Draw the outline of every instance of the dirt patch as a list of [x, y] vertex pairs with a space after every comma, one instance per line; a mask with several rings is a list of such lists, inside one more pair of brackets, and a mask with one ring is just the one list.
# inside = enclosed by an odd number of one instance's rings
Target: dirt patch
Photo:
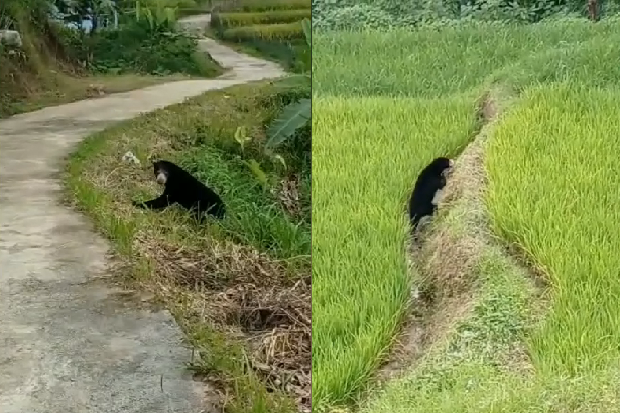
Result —
[[428, 224], [422, 225], [415, 241], [411, 238], [407, 246], [412, 277], [420, 280], [412, 292], [408, 315], [387, 364], [379, 372], [379, 381], [385, 381], [401, 374], [405, 367], [410, 367], [436, 344], [444, 341], [457, 323], [470, 315], [477, 298], [476, 267], [482, 257], [483, 249], [489, 240], [489, 227], [482, 196], [487, 181], [483, 165], [484, 145], [494, 122], [500, 114], [500, 106], [495, 92], [489, 92], [482, 97], [478, 106], [478, 115], [480, 119], [480, 129], [474, 140], [470, 143], [456, 160], [446, 186], [439, 200], [439, 217]]
[[[190, 301], [191, 316], [201, 324], [210, 326], [243, 344], [247, 351], [248, 365], [265, 384], [269, 391], [280, 391], [291, 395], [296, 402], [300, 412], [309, 412], [311, 404], [311, 276], [309, 267], [300, 274], [298, 267], [294, 279], [286, 264], [274, 260], [252, 248], [228, 242], [209, 240], [199, 247], [180, 247], [147, 233], [135, 238], [134, 247], [139, 254], [152, 262], [159, 294], [164, 294], [167, 301], [179, 300], [182, 295]], [[206, 380], [219, 389], [223, 395], [227, 393], [227, 387], [233, 384], [229, 378], [210, 375]], [[186, 292], [180, 295], [179, 288]]]

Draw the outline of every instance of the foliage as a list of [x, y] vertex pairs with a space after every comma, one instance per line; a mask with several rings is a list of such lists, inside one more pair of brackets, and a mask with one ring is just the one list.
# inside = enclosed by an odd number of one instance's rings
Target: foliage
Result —
[[137, 1], [131, 15], [123, 20], [117, 30], [102, 30], [92, 33], [87, 33], [62, 27], [58, 30], [63, 34], [62, 39], [75, 60], [82, 62], [84, 66], [93, 71], [102, 73], [111, 72], [116, 74], [130, 72], [160, 75], [175, 73], [181, 73], [200, 76], [213, 77], [222, 71], [206, 52], [199, 51], [197, 40], [188, 34], [176, 31], [176, 8], [167, 6], [165, 0], [150, 0], [146, 2]]
[[335, 8], [329, 11], [313, 12], [313, 28], [321, 30], [352, 30], [389, 28], [397, 25], [397, 18], [391, 15], [391, 14], [375, 5], [362, 3], [349, 6]]
[[211, 19], [211, 27], [217, 30], [222, 30], [231, 27], [247, 26], [259, 24], [290, 23], [300, 21], [305, 18], [311, 18], [311, 9], [302, 9], [300, 10], [276, 10], [261, 12], [224, 13], [213, 13]]
[[[320, 30], [359, 30], [367, 28], [375, 28], [388, 29], [392, 27], [411, 27], [438, 23], [451, 24], [464, 20], [492, 21], [537, 22], [552, 16], [572, 15], [587, 16], [586, 2], [579, 0], [450, 0], [410, 0], [404, 1], [384, 0], [357, 2], [350, 0], [312, 0], [313, 27]], [[620, 11], [620, 0], [604, 0], [599, 2], [601, 16], [610, 16]]]

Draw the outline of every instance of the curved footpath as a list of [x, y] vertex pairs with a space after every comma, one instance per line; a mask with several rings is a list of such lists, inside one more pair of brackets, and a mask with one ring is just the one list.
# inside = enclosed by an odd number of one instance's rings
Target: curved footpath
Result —
[[[202, 412], [203, 386], [195, 384], [185, 366], [192, 352], [183, 343], [183, 335], [168, 312], [145, 308], [138, 298], [125, 298], [106, 281], [107, 243], [94, 233], [88, 220], [58, 203], [62, 188], [57, 176], [64, 159], [75, 145], [87, 135], [125, 119], [172, 104], [205, 92], [251, 81], [282, 76], [284, 72], [278, 65], [239, 53], [206, 38], [200, 43], [220, 63], [231, 70], [218, 79], [180, 81], [21, 114], [0, 122], [0, 413], [195, 413]], [[209, 15], [185, 19], [184, 24], [194, 26], [208, 24]]]

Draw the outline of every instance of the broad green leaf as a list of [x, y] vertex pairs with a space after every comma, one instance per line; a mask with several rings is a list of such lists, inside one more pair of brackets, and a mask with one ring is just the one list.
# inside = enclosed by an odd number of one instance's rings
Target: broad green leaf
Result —
[[272, 123], [267, 131], [268, 140], [266, 144], [266, 148], [271, 148], [280, 144], [293, 135], [300, 128], [306, 125], [311, 117], [311, 99], [305, 98], [297, 102], [293, 102], [285, 107], [280, 114]]

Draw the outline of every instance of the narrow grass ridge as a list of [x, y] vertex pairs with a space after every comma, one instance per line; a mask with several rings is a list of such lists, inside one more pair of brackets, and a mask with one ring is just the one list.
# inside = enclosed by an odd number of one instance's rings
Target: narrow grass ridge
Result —
[[[391, 361], [379, 374], [384, 378], [396, 379], [383, 386], [362, 408], [362, 412], [415, 412], [464, 411], [457, 404], [468, 386], [484, 385], [486, 379], [507, 374], [513, 377], [531, 377], [532, 369], [523, 336], [536, 323], [538, 312], [532, 311], [531, 300], [540, 296], [534, 278], [510, 256], [492, 235], [483, 195], [487, 180], [483, 162], [485, 146], [495, 127], [497, 121], [510, 103], [509, 92], [496, 86], [481, 99], [480, 114], [484, 123], [480, 132], [458, 157], [443, 194], [438, 216], [423, 228], [419, 243], [410, 242], [410, 264], [417, 291], [410, 303], [411, 315]], [[438, 397], [446, 389], [453, 411], [438, 403]], [[415, 350], [402, 352], [402, 348]]]

